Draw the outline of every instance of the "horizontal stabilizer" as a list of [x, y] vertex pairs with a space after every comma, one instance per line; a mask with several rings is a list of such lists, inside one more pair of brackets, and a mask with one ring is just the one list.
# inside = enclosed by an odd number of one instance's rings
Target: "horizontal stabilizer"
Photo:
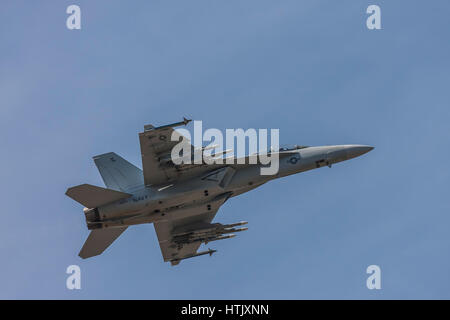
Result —
[[131, 194], [126, 193], [100, 187], [87, 184], [81, 185], [69, 188], [66, 192], [66, 195], [88, 208], [94, 208], [122, 199], [127, 198], [131, 196]]
[[96, 256], [100, 254], [108, 248], [128, 227], [119, 227], [117, 228], [111, 228], [95, 230], [91, 231], [80, 252], [79, 256], [84, 259], [91, 257]]

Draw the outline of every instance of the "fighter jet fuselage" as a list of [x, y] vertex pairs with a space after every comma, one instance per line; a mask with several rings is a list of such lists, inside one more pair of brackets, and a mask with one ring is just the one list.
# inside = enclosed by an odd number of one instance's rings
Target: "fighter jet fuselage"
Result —
[[217, 180], [198, 177], [166, 186], [152, 187], [151, 186], [139, 188], [133, 191], [130, 198], [119, 200], [97, 208], [92, 209], [84, 208], [89, 229], [108, 228], [127, 225], [133, 225], [145, 223], [152, 223], [156, 221], [165, 219], [166, 214], [189, 216], [188, 209], [192, 207], [213, 205], [216, 198], [226, 194], [227, 198], [236, 196], [254, 189], [271, 180], [302, 172], [327, 166], [356, 157], [370, 151], [372, 147], [360, 145], [338, 145], [334, 146], [309, 147], [298, 150], [280, 151], [280, 159], [279, 172], [275, 175], [260, 175], [261, 164], [236, 165], [224, 165], [212, 173], [230, 170], [235, 171], [228, 186], [222, 187]]

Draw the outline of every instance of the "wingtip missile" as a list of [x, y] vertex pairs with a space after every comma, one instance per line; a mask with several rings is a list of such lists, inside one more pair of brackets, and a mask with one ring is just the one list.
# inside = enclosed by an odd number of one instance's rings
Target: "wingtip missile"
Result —
[[188, 119], [184, 117], [183, 116], [183, 121], [178, 122], [170, 124], [164, 125], [158, 127], [154, 127], [154, 126], [150, 124], [144, 126], [144, 131], [156, 130], [161, 129], [175, 127], [186, 125], [192, 121], [192, 119]]
[[185, 124], [183, 125], [186, 125], [192, 121], [192, 119], [188, 119], [184, 117], [183, 116], [183, 121], [181, 121]]

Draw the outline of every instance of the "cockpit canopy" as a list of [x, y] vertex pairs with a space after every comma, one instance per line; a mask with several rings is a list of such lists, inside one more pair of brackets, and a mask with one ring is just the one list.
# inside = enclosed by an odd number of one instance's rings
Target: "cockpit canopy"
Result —
[[303, 149], [308, 147], [310, 146], [296, 145], [280, 145], [277, 150], [274, 148], [271, 149], [273, 153], [278, 151], [278, 152], [294, 150]]

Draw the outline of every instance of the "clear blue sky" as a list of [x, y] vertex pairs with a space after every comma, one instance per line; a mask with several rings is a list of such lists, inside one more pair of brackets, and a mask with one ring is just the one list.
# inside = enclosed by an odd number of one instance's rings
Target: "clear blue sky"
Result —
[[[450, 157], [450, 41], [449, 2], [445, 0], [423, 1], [214, 0], [168, 1], [8, 1], [2, 1], [0, 13], [0, 171], [2, 204], [0, 230], [0, 298], [93, 298], [202, 299], [399, 298], [450, 298], [450, 209], [448, 161]], [[63, 195], [67, 187], [84, 183], [104, 186], [91, 157], [112, 150], [141, 167], [138, 133], [147, 122], [157, 125], [180, 120], [183, 115], [203, 122], [206, 128], [280, 128], [280, 142], [313, 145], [344, 144], [371, 144], [377, 149], [364, 156], [338, 165], [280, 179], [226, 203], [215, 218], [221, 222], [249, 221], [249, 230], [235, 238], [210, 244], [219, 251], [215, 256], [185, 260], [177, 268], [163, 262], [152, 224], [132, 227], [103, 255], [83, 262], [77, 255], [88, 233], [80, 205]], [[82, 7], [82, 31], [67, 31], [65, 10], [70, 3]], [[367, 5], [379, 4], [382, 11], [382, 31], [369, 31], [365, 25]], [[82, 290], [68, 291], [65, 286], [67, 265], [78, 264], [82, 271]], [[382, 269], [382, 290], [366, 289], [366, 268], [373, 263]]]

